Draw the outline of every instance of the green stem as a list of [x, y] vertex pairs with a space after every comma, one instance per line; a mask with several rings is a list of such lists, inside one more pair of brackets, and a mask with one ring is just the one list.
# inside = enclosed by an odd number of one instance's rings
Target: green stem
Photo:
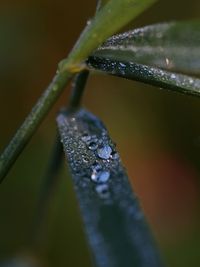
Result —
[[88, 22], [86, 27], [80, 36], [73, 49], [69, 57], [61, 61], [59, 65], [59, 68], [61, 72], [69, 69], [73, 72], [81, 69], [84, 65], [81, 66], [81, 62], [84, 62], [87, 57], [100, 45], [109, 37], [120, 29], [124, 26], [134, 18], [136, 17], [158, 0], [110, 0], [107, 4], [103, 5], [103, 6], [92, 20]]
[[76, 75], [76, 76], [73, 83], [72, 87], [72, 91], [69, 103], [69, 107], [73, 109], [79, 108], [80, 107], [82, 98], [86, 83], [88, 78], [89, 72], [88, 70], [83, 70], [83, 71]]
[[18, 130], [13, 138], [3, 153], [0, 157], [0, 182], [2, 182], [4, 178], [13, 164], [32, 136], [37, 129], [40, 123], [45, 116], [48, 112], [54, 103], [58, 98], [62, 92], [68, 82], [72, 76], [72, 74], [68, 72], [63, 72], [65, 73], [60, 73], [55, 76], [52, 82], [40, 98], [34, 107], [31, 112], [27, 117], [24, 122]]
[[[42, 241], [45, 234], [45, 220], [53, 197], [54, 197], [58, 184], [60, 180], [58, 176], [61, 166], [63, 162], [63, 147], [60, 138], [59, 134], [57, 133], [52, 151], [51, 157], [49, 162], [40, 194], [38, 204], [36, 208], [36, 212], [35, 217], [33, 228], [31, 235], [31, 245], [37, 247]], [[80, 106], [82, 97], [87, 80], [89, 74], [89, 70], [84, 70], [75, 76], [72, 86], [72, 91], [71, 96], [69, 102], [69, 109], [67, 106], [67, 112], [76, 109]]]

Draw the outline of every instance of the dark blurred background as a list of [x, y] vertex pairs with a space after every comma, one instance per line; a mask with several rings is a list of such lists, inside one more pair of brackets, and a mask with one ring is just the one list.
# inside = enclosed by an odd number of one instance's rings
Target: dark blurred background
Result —
[[[84, 106], [99, 116], [104, 121], [117, 145], [132, 182], [134, 188], [139, 197], [162, 254], [164, 260], [168, 266], [173, 267], [200, 266], [200, 194], [199, 190], [200, 170], [200, 126], [199, 122], [200, 108], [200, 99], [160, 90], [154, 87], [114, 77], [92, 74], [89, 80], [84, 100]], [[87, 19], [93, 16], [96, 1], [92, 0], [76, 1], [19, 0], [15, 1], [1, 0], [0, 7], [0, 150], [6, 145], [54, 74], [58, 62], [67, 55], [86, 23]], [[44, 236], [40, 247], [35, 251], [29, 250], [30, 240], [30, 232], [35, 208], [56, 130], [55, 119], [56, 113], [67, 101], [70, 90], [66, 90], [50, 114], [20, 157], [4, 182], [0, 187], [0, 262], [4, 261], [19, 255], [30, 255], [40, 261], [43, 266], [58, 266], [89, 267], [91, 265], [72, 184], [65, 164], [60, 175], [60, 181], [55, 196], [50, 205], [49, 213], [46, 221]], [[198, 18], [200, 14], [200, 0], [187, 1], [177, 0], [161, 0], [136, 20], [130, 27], [138, 27], [155, 22]]]

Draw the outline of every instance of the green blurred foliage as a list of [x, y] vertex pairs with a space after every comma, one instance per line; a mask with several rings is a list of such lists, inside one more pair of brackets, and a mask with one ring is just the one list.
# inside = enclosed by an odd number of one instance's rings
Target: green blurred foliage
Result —
[[[194, 98], [159, 90], [150, 86], [117, 78], [91, 74], [84, 99], [84, 105], [103, 119], [117, 145], [134, 187], [140, 199], [161, 250], [164, 259], [168, 266], [176, 267], [199, 266], [200, 262], [200, 220], [199, 216], [200, 202], [199, 182], [200, 162], [200, 127], [199, 122], [200, 100]], [[67, 55], [87, 20], [95, 11], [95, 0], [75, 1], [67, 1], [59, 0], [55, 2], [46, 0], [12, 1], [1, 0], [0, 7], [0, 148], [3, 149], [50, 80], [54, 73], [58, 62]], [[56, 129], [55, 124], [55, 116], [60, 107], [67, 102], [69, 90], [66, 91], [38, 131], [17, 162], [5, 181], [0, 187], [0, 260], [10, 258], [21, 253], [32, 253], [41, 260], [44, 266], [90, 266], [89, 256], [73, 189], [71, 181], [65, 167], [60, 175], [61, 182], [51, 203], [44, 234], [46, 238], [36, 251], [29, 251], [29, 241], [34, 212]], [[178, 0], [161, 0], [128, 27], [137, 27], [156, 22], [199, 17], [200, 4], [199, 0], [184, 1]]]

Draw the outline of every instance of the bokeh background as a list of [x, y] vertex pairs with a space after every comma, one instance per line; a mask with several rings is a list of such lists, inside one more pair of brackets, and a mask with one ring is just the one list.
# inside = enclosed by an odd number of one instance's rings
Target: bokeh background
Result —
[[[83, 105], [99, 116], [104, 121], [117, 145], [132, 182], [134, 189], [138, 195], [162, 254], [167, 266], [173, 267], [200, 266], [200, 192], [199, 188], [200, 174], [200, 99], [160, 90], [156, 88], [136, 82], [124, 80], [115, 77], [92, 74], [88, 82]], [[87, 19], [92, 17], [95, 10], [95, 0], [56, 1], [44, 0], [0, 0], [0, 150], [6, 145], [33, 105], [53, 76], [58, 62], [67, 55], [86, 23]], [[39, 247], [33, 251], [30, 247], [30, 235], [34, 213], [56, 130], [55, 116], [60, 107], [66, 104], [70, 90], [66, 90], [16, 163], [0, 188], [0, 262], [6, 261], [14, 257], [30, 256], [40, 261], [42, 266], [58, 266], [87, 267], [91, 266], [78, 208], [71, 181], [65, 163], [60, 174], [58, 187], [54, 197], [51, 202], [43, 233], [43, 238]], [[179, 0], [161, 0], [128, 27], [138, 27], [155, 22], [196, 18], [200, 17], [200, 0], [185, 1]]]

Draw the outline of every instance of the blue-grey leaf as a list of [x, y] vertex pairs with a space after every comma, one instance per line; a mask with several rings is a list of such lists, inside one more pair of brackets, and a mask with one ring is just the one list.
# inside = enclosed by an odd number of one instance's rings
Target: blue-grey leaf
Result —
[[190, 74], [200, 74], [200, 20], [194, 20], [196, 21], [163, 23], [153, 25], [116, 35], [110, 38], [100, 47], [94, 52], [93, 56], [107, 58], [113, 60], [134, 62], [136, 63], [153, 66], [167, 70]]
[[152, 85], [174, 91], [190, 95], [200, 96], [200, 79], [181, 74], [174, 73], [153, 67], [148, 66], [128, 61], [119, 61], [106, 58], [102, 57], [90, 57], [87, 62], [88, 65], [91, 70], [99, 70], [107, 73], [113, 75], [125, 78], [143, 82]]
[[110, 138], [108, 132], [101, 121], [97, 117], [85, 110], [81, 109], [72, 114], [68, 113], [59, 115], [57, 119], [58, 126], [65, 153], [71, 172], [80, 207], [81, 214], [84, 222], [85, 230], [96, 267], [120, 267], [124, 266], [129, 267], [157, 267], [161, 266], [160, 260], [143, 214], [138, 204], [136, 196], [132, 191], [127, 175], [123, 167], [115, 145]]

